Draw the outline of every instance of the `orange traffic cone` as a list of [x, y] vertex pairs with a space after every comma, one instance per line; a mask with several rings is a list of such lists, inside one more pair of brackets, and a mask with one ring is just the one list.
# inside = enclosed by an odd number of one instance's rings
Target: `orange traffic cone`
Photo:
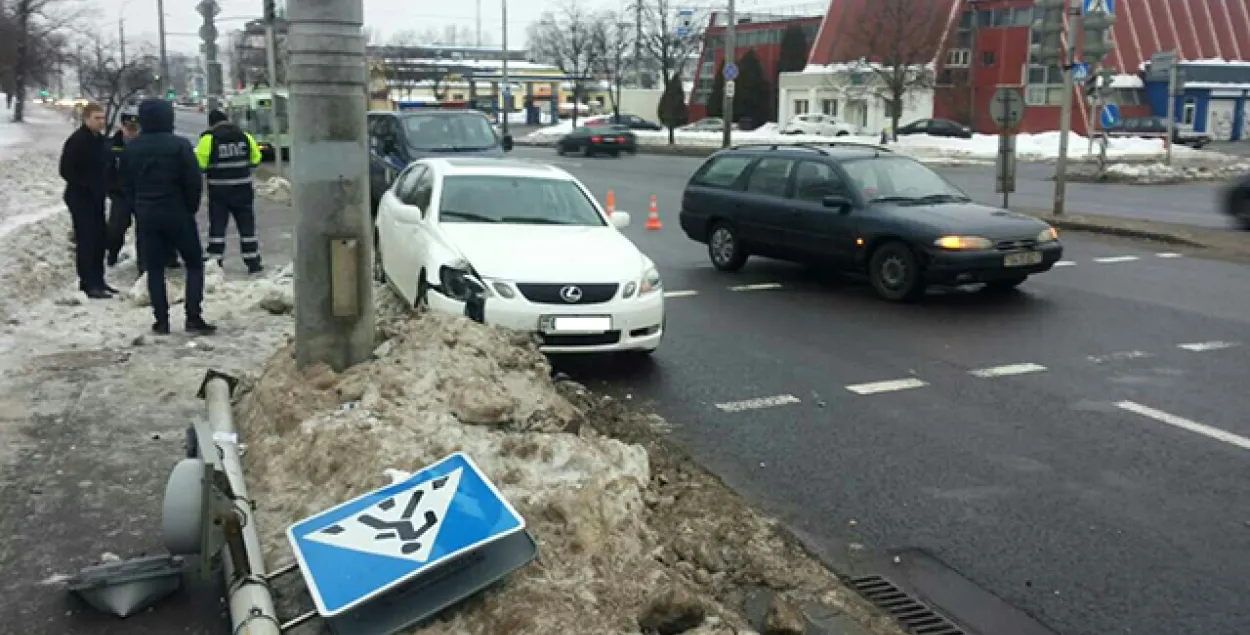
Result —
[[615, 198], [613, 190], [609, 190], [607, 197], [606, 203], [607, 211], [611, 216], [615, 211]]
[[644, 229], [654, 231], [662, 229], [662, 224], [659, 218], [656, 201], [656, 196], [652, 195], [650, 198], [650, 203], [647, 221]]

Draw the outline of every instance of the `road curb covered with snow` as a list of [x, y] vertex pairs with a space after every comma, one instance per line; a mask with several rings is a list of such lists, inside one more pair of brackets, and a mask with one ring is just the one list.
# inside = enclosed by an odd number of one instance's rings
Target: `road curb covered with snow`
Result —
[[1012, 209], [1035, 216], [1063, 230], [1084, 232], [1144, 240], [1193, 250], [1201, 255], [1238, 261], [1250, 261], [1250, 233], [1146, 220], [1077, 213], [1055, 216], [1049, 210], [1023, 209]]
[[[850, 617], [864, 627], [827, 633], [902, 633], [800, 547], [775, 521], [765, 519], [661, 437], [667, 426], [660, 418], [631, 412], [614, 399], [596, 396], [569, 380], [552, 381], [549, 363], [528, 337], [476, 324], [461, 317], [427, 314], [417, 317], [392, 311], [393, 318], [379, 320], [382, 341], [372, 360], [337, 374], [323, 364], [299, 371], [289, 348], [278, 351], [256, 382], [244, 386], [236, 420], [251, 449], [246, 458], [249, 486], [259, 505], [259, 522], [269, 562], [281, 564], [292, 558], [283, 533], [288, 524], [387, 483], [383, 470], [414, 471], [455, 451], [467, 451], [521, 512], [539, 544], [539, 560], [514, 574], [504, 585], [473, 600], [420, 631], [424, 634], [564, 633], [697, 633], [705, 635], [806, 632], [804, 609]], [[772, 625], [743, 614], [747, 595], [762, 590], [770, 594]], [[291, 611], [303, 608], [298, 580], [278, 589]]]

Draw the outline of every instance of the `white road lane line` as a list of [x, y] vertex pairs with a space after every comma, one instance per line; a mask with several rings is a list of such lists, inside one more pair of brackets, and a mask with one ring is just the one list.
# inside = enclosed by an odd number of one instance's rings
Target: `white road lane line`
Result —
[[844, 386], [847, 390], [860, 395], [867, 395], [887, 392], [891, 392], [924, 387], [929, 384], [921, 380], [912, 378], [891, 380], [869, 383]]
[[1130, 401], [1121, 401], [1114, 404], [1119, 408], [1154, 420], [1174, 427], [1192, 432], [1244, 449], [1250, 450], [1250, 439], [1216, 428]]
[[699, 291], [691, 290], [678, 290], [676, 291], [666, 291], [663, 295], [664, 298], [672, 298], [689, 297], [697, 295]]
[[1093, 261], [1097, 263], [1106, 264], [1129, 262], [1139, 260], [1139, 256], [1133, 256], [1130, 255], [1126, 256], [1118, 256], [1094, 258]]
[[1053, 265], [1056, 267], [1066, 267], [1075, 266], [1077, 263], [1073, 261], [1065, 260], [1060, 260]]
[[981, 378], [990, 378], [1017, 375], [1047, 371], [1047, 367], [1033, 363], [1018, 363], [968, 371], [972, 375]]
[[1157, 253], [1156, 257], [1160, 258], [1169, 259], [1182, 258], [1183, 254], [1172, 252], [1165, 252], [1161, 253]]
[[760, 283], [758, 284], [754, 284], [735, 286], [730, 287], [730, 291], [744, 291], [767, 290], [778, 289], [782, 288], [782, 285], [778, 283]]
[[1114, 352], [1102, 355], [1096, 355], [1088, 356], [1087, 360], [1096, 364], [1101, 364], [1109, 362], [1152, 357], [1152, 354], [1144, 351], [1134, 350], [1129, 351], [1124, 351]]
[[801, 403], [801, 399], [789, 394], [778, 395], [733, 402], [720, 403], [714, 404], [717, 408], [725, 412], [740, 412], [750, 410], [754, 410], [785, 405]]
[[1210, 341], [1206, 342], [1186, 343], [1177, 345], [1178, 348], [1194, 352], [1202, 352], [1229, 349], [1239, 346], [1240, 342], [1220, 341]]

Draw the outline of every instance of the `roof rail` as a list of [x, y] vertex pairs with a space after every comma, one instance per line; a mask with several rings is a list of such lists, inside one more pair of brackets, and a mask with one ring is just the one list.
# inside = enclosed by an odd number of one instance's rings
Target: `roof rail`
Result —
[[731, 149], [758, 148], [766, 148], [770, 150], [785, 149], [806, 149], [824, 153], [819, 148], [806, 146], [798, 143], [785, 143], [764, 142], [760, 143], [745, 143], [732, 146]]
[[732, 146], [731, 149], [755, 148], [765, 148], [769, 150], [788, 149], [803, 149], [815, 151], [824, 154], [825, 148], [844, 147], [855, 147], [875, 150], [881, 152], [892, 153], [891, 149], [879, 144], [851, 141], [841, 141], [831, 140], [818, 142], [788, 142], [778, 143], [774, 142], [752, 143], [746, 143]]
[[850, 147], [857, 147], [885, 152], [892, 152], [892, 150], [885, 146], [880, 144], [855, 141], [847, 141], [829, 140], [831, 141], [813, 142], [796, 142], [796, 145], [809, 146]]

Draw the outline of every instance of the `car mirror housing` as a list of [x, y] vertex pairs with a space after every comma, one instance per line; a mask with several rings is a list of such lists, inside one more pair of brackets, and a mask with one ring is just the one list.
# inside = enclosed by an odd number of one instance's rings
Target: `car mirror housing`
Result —
[[610, 220], [613, 226], [619, 229], [625, 229], [631, 224], [631, 217], [629, 213], [620, 211], [615, 211], [610, 214]]

